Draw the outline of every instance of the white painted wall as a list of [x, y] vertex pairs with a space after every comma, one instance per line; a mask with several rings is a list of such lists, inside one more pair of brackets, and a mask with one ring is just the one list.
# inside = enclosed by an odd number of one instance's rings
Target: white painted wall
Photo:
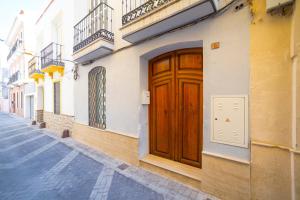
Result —
[[[245, 8], [238, 12], [231, 10], [221, 16], [210, 19], [191, 27], [182, 30], [167, 34], [163, 36], [116, 53], [98, 60], [87, 66], [80, 66], [79, 71], [79, 79], [74, 83], [75, 103], [75, 120], [79, 123], [88, 124], [88, 72], [94, 67], [103, 65], [106, 69], [106, 103], [107, 129], [115, 132], [140, 138], [140, 157], [148, 153], [148, 106], [141, 105], [141, 90], [148, 90], [148, 60], [162, 53], [177, 49], [191, 47], [203, 46], [204, 62], [204, 151], [212, 153], [224, 155], [246, 160], [250, 159], [250, 153], [249, 149], [214, 143], [210, 141], [210, 107], [210, 103], [211, 95], [232, 95], [249, 94], [249, 39], [250, 41], [249, 28], [250, 18], [248, 8]], [[121, 2], [111, 4], [115, 7], [114, 15], [115, 47], [117, 49], [129, 43], [121, 39], [121, 32], [119, 29], [121, 26]], [[76, 11], [81, 7], [83, 8], [86, 1], [76, 0], [75, 12], [79, 15], [84, 15]], [[219, 41], [221, 45], [220, 49], [211, 50], [211, 42]], [[78, 15], [75, 19], [80, 19]]]
[[[61, 42], [63, 46], [62, 54], [63, 60], [72, 60], [73, 48], [73, 23], [74, 18], [73, 13], [73, 1], [68, 1], [58, 0], [53, 2], [46, 12], [44, 13], [42, 17], [37, 24], [35, 28], [37, 33], [36, 36], [36, 54], [39, 54], [41, 50], [52, 42], [56, 42], [57, 38], [56, 29], [56, 25], [60, 23], [61, 31]], [[73, 116], [74, 114], [74, 105], [73, 98], [74, 100], [73, 89], [73, 75], [72, 70], [75, 65], [71, 62], [64, 61], [65, 67], [64, 76], [62, 77], [57, 73], [54, 74], [54, 79], [57, 79], [61, 81], [61, 114]], [[44, 82], [38, 85], [44, 85], [44, 110], [48, 112], [53, 112], [54, 107], [53, 88], [53, 81], [50, 77], [46, 75]]]
[[3, 112], [8, 113], [9, 111], [9, 99], [4, 99], [0, 97], [0, 112]]

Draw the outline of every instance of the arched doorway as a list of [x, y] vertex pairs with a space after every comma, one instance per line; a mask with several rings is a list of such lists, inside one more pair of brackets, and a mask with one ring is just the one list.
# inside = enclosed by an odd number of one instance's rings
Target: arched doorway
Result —
[[201, 167], [203, 136], [203, 59], [202, 48], [193, 48], [189, 49], [184, 49], [171, 52], [161, 55], [149, 61], [149, 87], [151, 95], [149, 115], [150, 119], [150, 153], [159, 156], [197, 167]]

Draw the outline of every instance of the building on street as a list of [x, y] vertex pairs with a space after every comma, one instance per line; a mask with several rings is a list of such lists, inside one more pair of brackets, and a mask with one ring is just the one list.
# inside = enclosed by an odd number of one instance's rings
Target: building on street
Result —
[[8, 113], [9, 112], [9, 108], [8, 91], [7, 83], [8, 81], [8, 71], [7, 67], [2, 65], [2, 63], [0, 63], [0, 111]]
[[30, 70], [30, 76], [35, 82], [36, 91], [35, 96], [35, 108], [36, 120], [39, 122], [45, 122], [47, 127], [61, 134], [66, 129], [71, 131], [72, 127], [74, 113], [73, 94], [73, 72], [74, 64], [72, 60], [72, 56], [73, 40], [71, 36], [73, 28], [70, 24], [73, 20], [73, 9], [65, 9], [67, 7], [72, 8], [73, 4], [72, 1], [49, 1], [45, 7], [45, 9], [41, 11], [39, 16], [35, 23], [35, 43], [36, 45], [34, 55], [29, 62]]
[[[27, 40], [21, 25], [24, 12], [20, 13], [12, 27], [6, 43], [12, 48], [8, 58], [10, 77], [10, 112], [41, 122], [59, 135], [68, 130], [72, 138], [104, 153], [134, 166], [139, 167], [213, 195], [221, 199], [239, 200], [246, 199], [300, 199], [300, 112], [299, 108], [300, 86], [300, 65], [299, 61], [300, 47], [300, 2], [290, 0], [191, 0], [148, 1], [118, 0], [77, 0], [71, 1], [49, 0], [37, 19], [30, 19], [34, 26], [30, 31], [33, 37]], [[26, 40], [35, 45], [29, 57]]]
[[9, 88], [9, 97], [10, 113], [14, 113], [20, 116], [27, 118], [33, 118], [33, 113], [31, 112], [33, 109], [33, 103], [30, 103], [30, 99], [34, 98], [33, 97], [34, 91], [34, 85], [33, 81], [29, 79], [28, 74], [28, 67], [29, 55], [26, 54], [26, 52], [31, 52], [34, 46], [34, 41], [32, 31], [33, 26], [32, 17], [29, 13], [25, 13], [22, 9], [15, 19], [12, 25], [6, 40], [6, 43], [9, 48], [9, 52], [7, 56], [7, 62], [9, 70], [9, 80], [8, 84]]

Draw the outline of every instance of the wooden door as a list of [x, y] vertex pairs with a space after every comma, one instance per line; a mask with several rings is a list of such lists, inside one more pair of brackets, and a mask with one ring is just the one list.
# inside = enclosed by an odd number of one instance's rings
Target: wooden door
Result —
[[156, 58], [150, 62], [149, 74], [150, 88], [151, 97], [150, 116], [150, 128], [151, 132], [150, 137], [150, 150], [152, 154], [158, 155], [170, 159], [174, 159], [174, 136], [173, 132], [175, 131], [174, 116], [175, 99], [174, 88], [175, 61], [173, 52]]
[[150, 121], [150, 153], [201, 168], [202, 135], [203, 123], [202, 113], [203, 107], [203, 88], [202, 49], [198, 48], [196, 49], [185, 49], [165, 54], [151, 60], [149, 64], [149, 84], [151, 96], [150, 109], [149, 115]]
[[203, 126], [203, 68], [202, 49], [187, 49], [176, 52], [176, 82], [177, 98], [176, 96], [177, 118], [178, 122], [177, 123], [177, 139], [178, 137], [177, 145], [178, 149], [177, 156], [177, 160], [183, 163], [191, 165], [198, 167], [201, 167], [201, 161]]
[[16, 97], [15, 93], [13, 93], [13, 97], [12, 106], [12, 112], [15, 113], [16, 111]]

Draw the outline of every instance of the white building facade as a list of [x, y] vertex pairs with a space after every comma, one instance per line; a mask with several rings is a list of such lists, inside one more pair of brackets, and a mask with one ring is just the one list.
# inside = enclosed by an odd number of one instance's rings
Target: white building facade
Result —
[[[119, 0], [77, 0], [71, 1], [49, 0], [30, 31], [32, 40], [24, 39], [28, 34], [23, 24], [24, 11], [17, 17], [8, 36], [7, 43], [11, 48], [8, 60], [10, 78], [9, 83], [10, 91], [9, 96], [10, 112], [33, 119], [59, 134], [68, 131], [73, 138], [116, 158], [186, 184], [217, 196], [222, 199], [284, 199], [296, 194], [299, 183], [298, 163], [295, 158], [299, 155], [296, 141], [299, 137], [296, 127], [299, 118], [295, 110], [296, 104], [296, 94], [290, 102], [288, 95], [291, 80], [289, 76], [289, 45], [296, 45], [299, 28], [298, 17], [300, 12], [298, 3], [294, 13], [282, 11], [293, 9], [293, 3], [279, 7], [279, 16], [267, 9], [266, 1], [189, 0], [155, 0], [151, 1]], [[288, 127], [293, 125], [293, 147], [289, 147]], [[293, 108], [293, 116], [298, 120], [290, 123], [289, 108]], [[285, 36], [292, 31], [291, 40]], [[298, 92], [297, 87], [293, 85], [293, 93]], [[270, 35], [276, 35], [276, 42]], [[296, 62], [298, 56], [291, 56]]]
[[[74, 60], [79, 63], [76, 73], [78, 77], [74, 84], [75, 119], [72, 137], [128, 162], [169, 176], [215, 194], [220, 193], [225, 196], [235, 198], [249, 195], [250, 153], [248, 141], [248, 103], [247, 98], [249, 94], [249, 53], [250, 35], [249, 26], [251, 19], [248, 8], [243, 7], [248, 4], [243, 1], [231, 6], [225, 1], [154, 1], [153, 5], [148, 2], [138, 4], [129, 0], [119, 1], [75, 0], [74, 53]], [[218, 184], [218, 191], [214, 191], [212, 182]], [[226, 172], [221, 168], [215, 166], [226, 166]], [[234, 115], [228, 113], [233, 110], [237, 111]], [[238, 119], [243, 119], [234, 123], [229, 123]], [[240, 10], [234, 7], [240, 5]], [[229, 182], [231, 189], [227, 188]]]
[[36, 120], [39, 122], [46, 122], [46, 127], [60, 133], [65, 129], [71, 130], [72, 126], [72, 122], [74, 113], [73, 96], [73, 75], [72, 71], [74, 67], [72, 60], [73, 37], [71, 37], [73, 29], [70, 23], [73, 19], [73, 9], [65, 9], [68, 7], [72, 7], [72, 2], [62, 1], [49, 1], [40, 15], [35, 24], [35, 39], [36, 43], [34, 55], [29, 63], [30, 69], [30, 76], [35, 82], [36, 91], [35, 98], [35, 106]]

